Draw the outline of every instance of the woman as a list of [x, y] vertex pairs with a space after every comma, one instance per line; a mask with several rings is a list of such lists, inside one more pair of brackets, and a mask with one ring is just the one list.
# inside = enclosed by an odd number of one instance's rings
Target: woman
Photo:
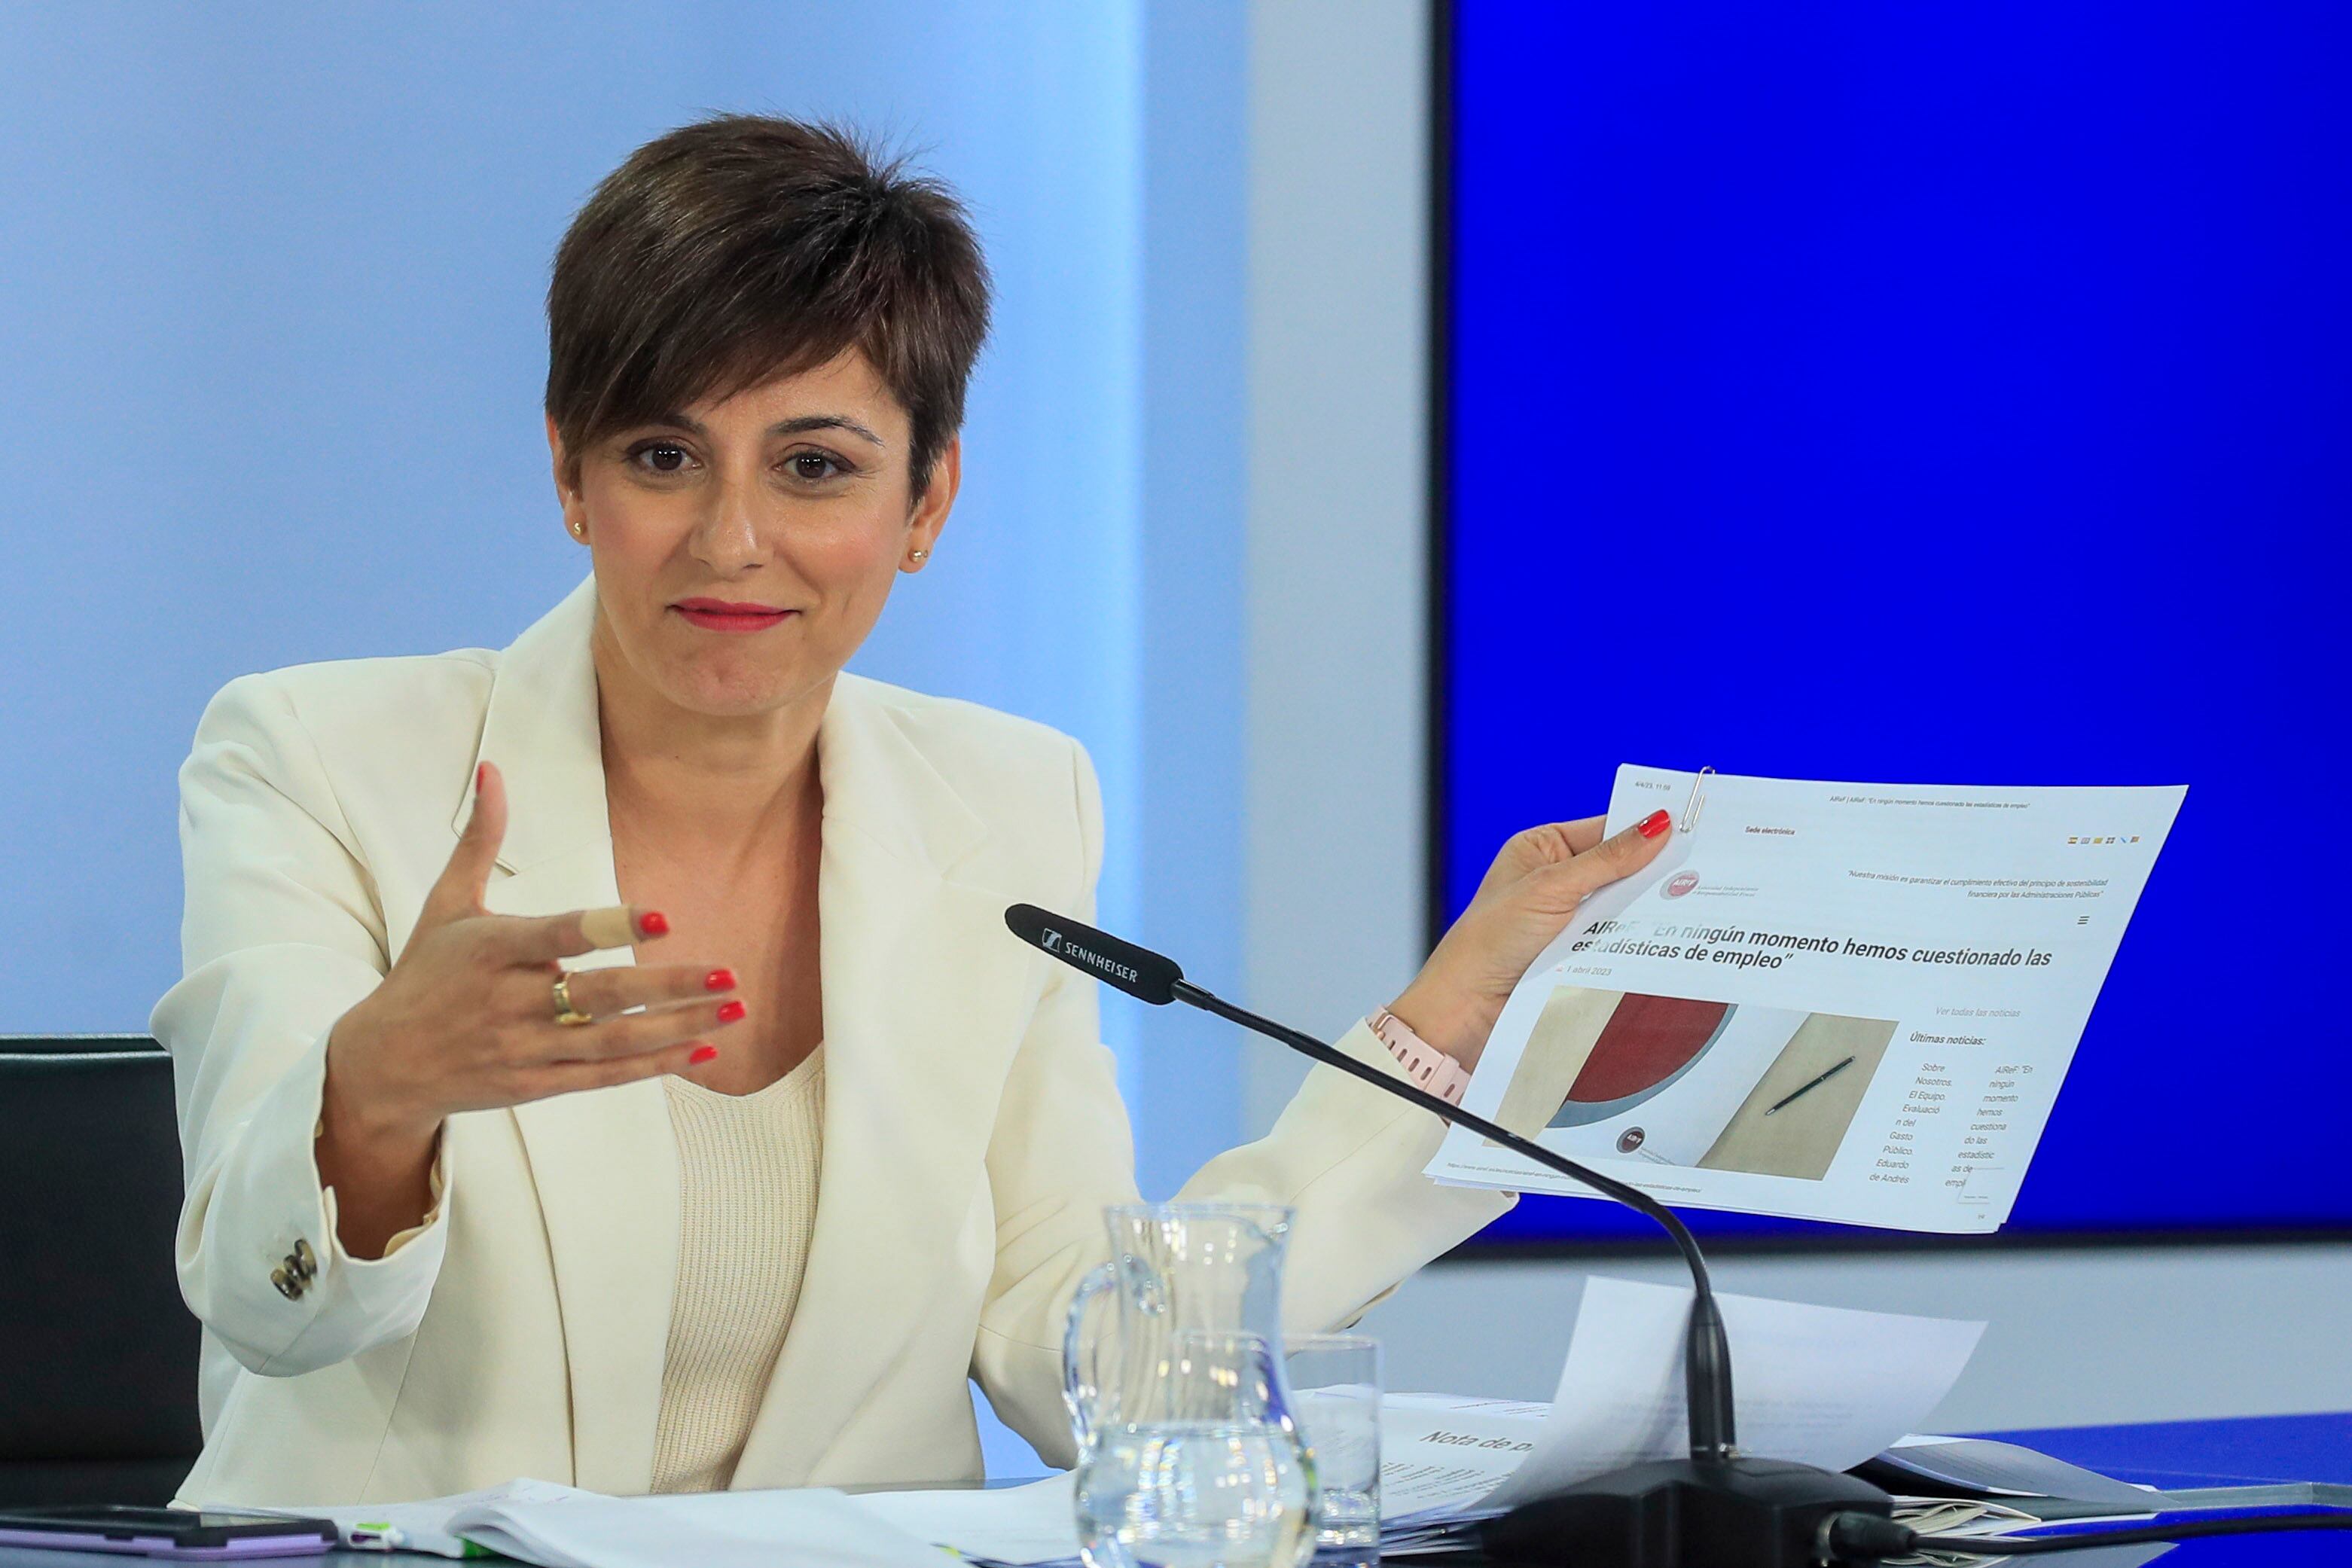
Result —
[[[840, 135], [780, 120], [727, 117], [688, 127], [638, 151], [595, 192], [561, 246], [549, 298], [548, 427], [558, 500], [593, 574], [507, 649], [300, 667], [233, 681], [209, 706], [183, 773], [186, 972], [152, 1020], [176, 1060], [189, 1180], [177, 1257], [185, 1296], [205, 1325], [206, 1449], [183, 1491], [194, 1502], [300, 1503], [439, 1495], [530, 1475], [613, 1492], [976, 1477], [968, 1376], [1049, 1457], [1067, 1454], [1055, 1349], [1063, 1303], [1103, 1250], [1100, 1207], [1134, 1197], [1129, 1135], [1088, 981], [1014, 943], [1001, 916], [1017, 900], [1087, 915], [1103, 843], [1095, 779], [1081, 748], [1036, 724], [844, 675], [898, 574], [924, 568], [957, 494], [962, 393], [987, 324], [984, 265], [960, 208], [944, 189], [873, 164]], [[1436, 1121], [1319, 1068], [1265, 1140], [1213, 1160], [1184, 1195], [1288, 1201], [1299, 1210], [1286, 1309], [1302, 1326], [1340, 1323], [1508, 1202], [1423, 1180]], [[1521, 835], [1411, 988], [1344, 1047], [1401, 1073], [1458, 1079], [1513, 983], [1586, 892], [1647, 862], [1664, 819], [1604, 843], [1590, 823]]]

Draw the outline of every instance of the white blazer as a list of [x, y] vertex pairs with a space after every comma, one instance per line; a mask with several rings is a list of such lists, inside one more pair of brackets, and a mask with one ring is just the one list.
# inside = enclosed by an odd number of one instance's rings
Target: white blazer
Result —
[[[647, 1489], [680, 1226], [677, 1159], [662, 1089], [652, 1080], [448, 1120], [437, 1218], [387, 1258], [356, 1261], [340, 1249], [312, 1152], [330, 1026], [383, 979], [467, 817], [476, 762], [497, 762], [509, 783], [511, 825], [487, 896], [493, 911], [535, 915], [617, 903], [592, 660], [593, 578], [504, 650], [314, 664], [234, 680], [207, 707], [182, 775], [185, 974], [155, 1008], [152, 1027], [173, 1056], [188, 1184], [176, 1254], [184, 1295], [205, 1326], [205, 1448], [182, 1497], [208, 1504], [386, 1500], [446, 1494], [529, 1475], [618, 1494]], [[966, 1379], [1047, 1457], [1066, 1461], [1070, 1444], [1059, 1395], [1059, 1320], [1078, 1277], [1108, 1254], [1100, 1208], [1135, 1196], [1129, 1130], [1097, 1025], [1096, 984], [1016, 943], [1002, 924], [1004, 906], [1024, 900], [1089, 919], [1102, 843], [1097, 786], [1081, 747], [1034, 722], [843, 675], [823, 721], [820, 902], [827, 1090], [819, 1202], [801, 1298], [733, 1482], [739, 1488], [978, 1478], [982, 1466]], [[1337, 1324], [1507, 1206], [1506, 1196], [1441, 1188], [1420, 1175], [1441, 1131], [1435, 1119], [1318, 1067], [1267, 1138], [1212, 1160], [1182, 1194], [1297, 1205], [1286, 1312], [1295, 1327]], [[291, 1298], [272, 1281], [304, 1243], [316, 1275]], [[1344, 1042], [1362, 1059], [1392, 1065], [1360, 1026]]]

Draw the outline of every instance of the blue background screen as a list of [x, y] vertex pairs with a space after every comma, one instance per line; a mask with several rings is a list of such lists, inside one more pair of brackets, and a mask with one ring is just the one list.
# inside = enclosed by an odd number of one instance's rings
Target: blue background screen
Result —
[[[1458, 911], [1499, 842], [1527, 823], [1600, 811], [1619, 762], [1835, 780], [2034, 784], [2188, 783], [2190, 794], [2096, 1008], [2010, 1226], [2011, 1233], [2336, 1226], [2352, 1224], [2342, 1121], [2352, 1097], [2344, 1000], [2352, 859], [2344, 850], [2345, 530], [2352, 501], [2352, 10], [2327, 5], [2008, 4], [1932, 8], [1837, 0], [1805, 6], [1461, 5], [1452, 12], [1440, 822], [1444, 913]], [[1516, 1239], [1633, 1234], [1643, 1224], [1594, 1203], [1531, 1199], [1489, 1234]], [[1717, 1232], [1775, 1226], [1720, 1217]]]

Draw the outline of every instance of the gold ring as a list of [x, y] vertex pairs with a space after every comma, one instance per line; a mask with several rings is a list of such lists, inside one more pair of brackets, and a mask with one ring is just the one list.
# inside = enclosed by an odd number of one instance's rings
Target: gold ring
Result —
[[555, 1023], [564, 1026], [578, 1026], [590, 1024], [594, 1021], [592, 1016], [579, 1011], [575, 1007], [569, 991], [570, 972], [565, 972], [559, 974], [552, 984], [552, 994], [555, 1010]]

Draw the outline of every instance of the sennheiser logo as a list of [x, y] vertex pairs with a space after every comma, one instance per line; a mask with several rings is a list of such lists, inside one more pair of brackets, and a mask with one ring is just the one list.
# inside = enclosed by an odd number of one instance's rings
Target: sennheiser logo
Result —
[[1139, 979], [1139, 971], [1073, 942], [1066, 942], [1062, 933], [1046, 928], [1042, 933], [1042, 945], [1045, 951], [1074, 960], [1104, 974], [1131, 983]]

